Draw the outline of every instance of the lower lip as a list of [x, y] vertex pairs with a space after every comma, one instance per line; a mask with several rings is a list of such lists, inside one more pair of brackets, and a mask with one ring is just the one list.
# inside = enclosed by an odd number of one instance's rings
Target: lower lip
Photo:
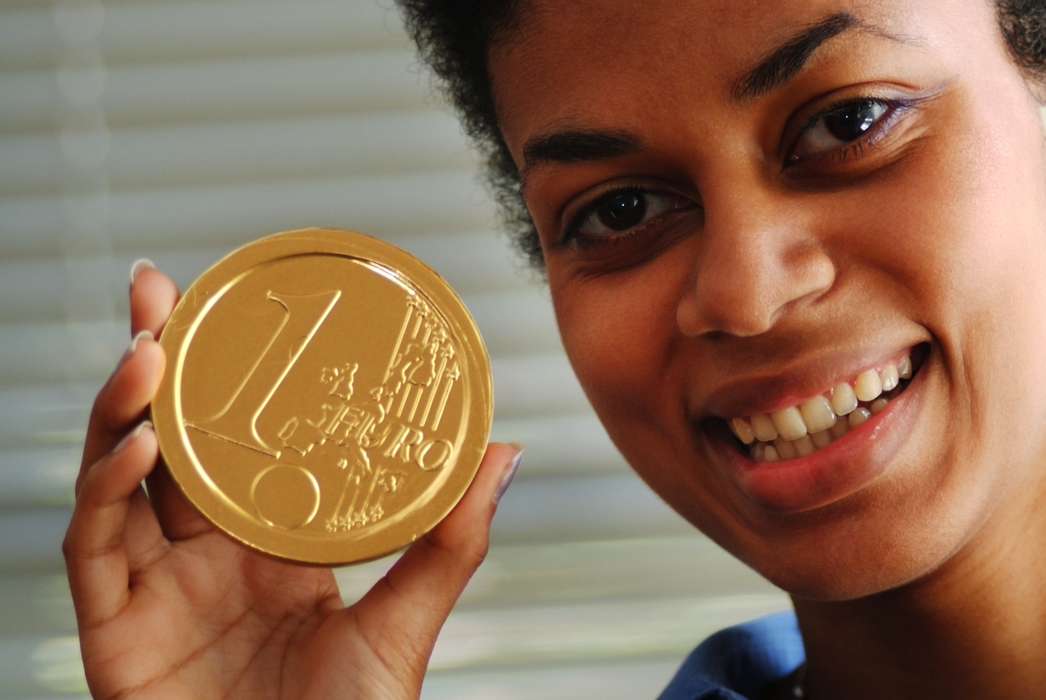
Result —
[[717, 438], [715, 447], [725, 456], [731, 478], [742, 493], [762, 508], [780, 513], [795, 513], [817, 508], [842, 499], [869, 485], [883, 473], [904, 444], [921, 402], [923, 379], [930, 369], [928, 359], [901, 394], [891, 401], [884, 410], [834, 442], [808, 456], [779, 462], [755, 462], [741, 453], [728, 437]]

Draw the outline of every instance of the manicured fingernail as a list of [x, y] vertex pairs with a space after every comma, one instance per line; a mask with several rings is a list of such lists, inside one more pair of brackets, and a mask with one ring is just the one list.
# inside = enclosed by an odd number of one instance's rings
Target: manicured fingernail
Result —
[[151, 421], [145, 420], [137, 426], [122, 439], [113, 450], [114, 454], [119, 452], [125, 448], [130, 442], [139, 436], [146, 427], [151, 429], [153, 425]]
[[140, 340], [145, 339], [152, 341], [156, 339], [150, 330], [145, 329], [138, 332], [133, 338], [126, 352], [127, 356], [134, 353]]
[[155, 340], [154, 336], [150, 330], [141, 330], [132, 339], [128, 347], [121, 357], [114, 372], [120, 368], [135, 352], [139, 341], [143, 339]]
[[511, 442], [510, 445], [517, 449], [517, 453], [514, 457], [503, 475], [493, 496], [493, 503], [498, 504], [507, 490], [512, 482], [521, 463], [524, 451], [524, 445], [519, 442]]
[[133, 286], [133, 284], [137, 275], [145, 269], [156, 269], [154, 263], [150, 260], [146, 258], [140, 258], [133, 263], [130, 269], [130, 281]]

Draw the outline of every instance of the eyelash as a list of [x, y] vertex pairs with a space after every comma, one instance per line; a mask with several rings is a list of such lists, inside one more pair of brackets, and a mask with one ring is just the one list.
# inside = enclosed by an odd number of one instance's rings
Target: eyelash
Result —
[[603, 204], [620, 195], [633, 194], [643, 197], [655, 196], [660, 193], [645, 186], [624, 184], [611, 187], [585, 205], [569, 219], [560, 238], [560, 244], [574, 246], [586, 250], [604, 249], [621, 243], [640, 234], [651, 225], [656, 225], [657, 221], [666, 214], [661, 214], [645, 221], [632, 228], [614, 235], [600, 237], [579, 235], [581, 229], [585, 223]]
[[[809, 117], [792, 140], [784, 164], [784, 169], [803, 168], [840, 164], [845, 163], [853, 157], [863, 157], [866, 148], [874, 147], [883, 138], [888, 135], [889, 131], [914, 105], [917, 100], [909, 99], [891, 99], [867, 96], [839, 100], [820, 110]], [[887, 111], [876, 120], [869, 131], [854, 142], [846, 143], [843, 147], [820, 154], [804, 158], [792, 154], [800, 139], [823, 118], [846, 107], [861, 105], [869, 103], [877, 103], [886, 107]]]
[[[801, 169], [843, 164], [855, 157], [862, 157], [866, 149], [874, 147], [915, 103], [914, 99], [891, 99], [866, 96], [842, 99], [832, 103], [809, 117], [792, 140], [787, 153], [792, 153], [802, 137], [824, 117], [843, 108], [875, 102], [887, 107], [887, 111], [874, 122], [869, 131], [853, 142], [846, 143], [843, 147], [809, 157], [785, 156], [784, 169]], [[641, 233], [649, 226], [655, 224], [662, 214], [619, 234], [603, 237], [583, 236], [578, 234], [586, 221], [608, 200], [624, 194], [635, 194], [646, 197], [659, 193], [640, 185], [625, 184], [612, 187], [593, 199], [570, 218], [560, 238], [560, 245], [573, 246], [587, 250], [605, 249], [620, 244]]]

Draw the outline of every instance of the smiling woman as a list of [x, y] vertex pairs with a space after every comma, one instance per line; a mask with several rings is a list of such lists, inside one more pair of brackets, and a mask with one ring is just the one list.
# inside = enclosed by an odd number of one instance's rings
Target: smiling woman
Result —
[[[549, 2], [484, 3], [481, 13], [457, 14], [464, 2], [408, 2], [417, 39], [491, 157], [492, 171], [522, 244], [546, 270], [566, 351], [596, 411], [628, 462], [678, 513], [793, 596], [808, 660], [803, 691], [811, 698], [1033, 696], [1046, 680], [1046, 600], [1038, 590], [1046, 525], [1042, 511], [1046, 377], [1037, 356], [1046, 338], [1046, 288], [1039, 272], [1046, 259], [1046, 173], [1040, 118], [1044, 7], [1037, 3], [792, 1], [787, 3], [679, 2], [593, 2]], [[696, 697], [700, 670], [688, 664], [666, 697]], [[787, 681], [742, 686], [751, 697], [788, 692], [801, 672]], [[752, 671], [765, 681], [792, 669]]]
[[[1040, 360], [1046, 329], [1046, 148], [1039, 113], [1046, 62], [1046, 6], [1022, 1], [883, 0], [695, 1], [402, 0], [423, 55], [443, 77], [467, 127], [489, 157], [495, 186], [524, 250], [545, 269], [563, 342], [581, 384], [616, 446], [653, 490], [697, 528], [792, 595], [796, 615], [766, 619], [716, 635], [696, 649], [664, 694], [664, 699], [805, 697], [819, 699], [1036, 697], [1046, 685], [1046, 562], [1046, 365]], [[515, 447], [494, 444], [463, 502], [358, 604], [342, 610], [330, 572], [279, 563], [239, 550], [204, 526], [157, 472], [151, 475], [149, 500], [136, 488], [157, 457], [149, 427], [128, 431], [154, 392], [165, 358], [145, 334], [98, 397], [66, 550], [88, 676], [98, 697], [211, 691], [223, 697], [415, 697], [438, 629], [485, 550], [490, 517], [519, 459]], [[177, 296], [169, 280], [147, 269], [132, 287], [133, 324], [144, 332], [161, 328]]]

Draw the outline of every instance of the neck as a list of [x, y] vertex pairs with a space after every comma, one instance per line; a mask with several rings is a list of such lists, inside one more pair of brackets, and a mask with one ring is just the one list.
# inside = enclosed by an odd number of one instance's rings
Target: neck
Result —
[[805, 697], [815, 700], [867, 700], [931, 698], [972, 699], [991, 697], [1037, 697], [1046, 685], [1046, 595], [1043, 585], [1046, 574], [1046, 505], [1038, 475], [1032, 484], [1024, 484], [1021, 507], [999, 508], [969, 544], [934, 572], [900, 588], [853, 601], [837, 602], [794, 600], [807, 651], [808, 663], [804, 684]]

